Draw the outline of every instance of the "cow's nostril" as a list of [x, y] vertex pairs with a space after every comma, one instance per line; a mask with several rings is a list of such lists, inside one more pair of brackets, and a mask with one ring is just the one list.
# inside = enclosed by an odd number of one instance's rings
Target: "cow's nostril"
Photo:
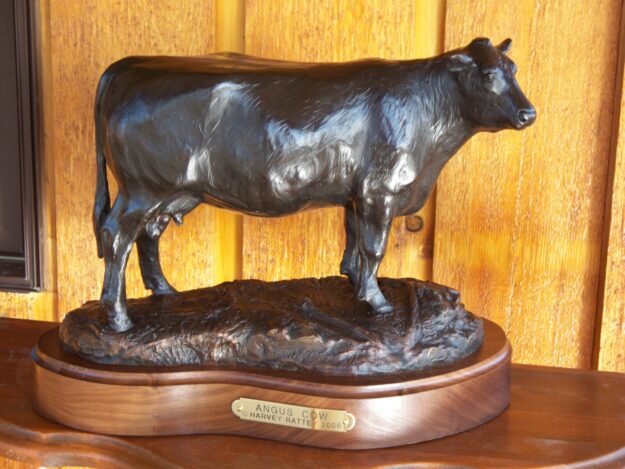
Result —
[[530, 108], [531, 109], [522, 109], [518, 111], [518, 115], [519, 121], [523, 124], [525, 124], [529, 122], [534, 120], [536, 117], [536, 112], [535, 110]]

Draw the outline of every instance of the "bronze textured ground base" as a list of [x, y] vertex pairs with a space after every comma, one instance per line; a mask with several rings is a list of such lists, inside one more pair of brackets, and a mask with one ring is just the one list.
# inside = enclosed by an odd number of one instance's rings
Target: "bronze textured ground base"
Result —
[[379, 315], [369, 311], [368, 305], [355, 299], [352, 285], [343, 276], [270, 282], [246, 280], [225, 283], [218, 286], [179, 293], [173, 296], [161, 297], [154, 296], [128, 301], [128, 310], [135, 327], [119, 334], [106, 327], [106, 315], [98, 302], [90, 302], [68, 314], [60, 327], [60, 339], [65, 349], [88, 360], [103, 364], [144, 365], [183, 365], [244, 366], [339, 375], [371, 375], [430, 369], [453, 363], [475, 352], [483, 342], [483, 326], [481, 320], [465, 310], [455, 290], [437, 284], [410, 279], [380, 279], [381, 290], [394, 307], [393, 313]]

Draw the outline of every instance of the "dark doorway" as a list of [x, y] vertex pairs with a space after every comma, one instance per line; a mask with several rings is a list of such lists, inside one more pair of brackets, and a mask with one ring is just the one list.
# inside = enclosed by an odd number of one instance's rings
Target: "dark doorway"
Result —
[[38, 182], [37, 172], [38, 128], [37, 95], [35, 42], [33, 2], [21, 0], [0, 0], [0, 288], [7, 290], [37, 290], [40, 285], [39, 249]]

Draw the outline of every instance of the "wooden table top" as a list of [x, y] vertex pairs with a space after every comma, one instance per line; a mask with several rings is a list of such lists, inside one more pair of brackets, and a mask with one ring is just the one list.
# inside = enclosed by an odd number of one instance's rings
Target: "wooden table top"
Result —
[[344, 451], [311, 448], [249, 438], [220, 435], [201, 435], [170, 437], [112, 437], [76, 431], [44, 419], [35, 413], [30, 404], [32, 379], [31, 350], [40, 335], [57, 324], [51, 323], [0, 318], [0, 455], [33, 464], [50, 466], [77, 465], [96, 467], [175, 467], [262, 468], [299, 467], [306, 468], [335, 467], [458, 467], [500, 468], [507, 467], [539, 467], [578, 464], [573, 467], [625, 467], [625, 374], [514, 365], [512, 373], [512, 398], [510, 408], [490, 422], [464, 433], [415, 445], [378, 450]]

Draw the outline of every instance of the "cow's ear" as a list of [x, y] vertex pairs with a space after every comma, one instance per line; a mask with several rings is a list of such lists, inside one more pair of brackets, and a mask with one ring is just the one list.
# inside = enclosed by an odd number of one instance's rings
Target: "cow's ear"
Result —
[[512, 41], [510, 38], [506, 38], [502, 43], [497, 46], [497, 49], [499, 49], [501, 53], [507, 54], [509, 51], [511, 47]]
[[472, 57], [464, 53], [457, 53], [450, 56], [449, 57], [447, 65], [448, 69], [453, 72], [460, 72], [468, 69], [474, 65]]

